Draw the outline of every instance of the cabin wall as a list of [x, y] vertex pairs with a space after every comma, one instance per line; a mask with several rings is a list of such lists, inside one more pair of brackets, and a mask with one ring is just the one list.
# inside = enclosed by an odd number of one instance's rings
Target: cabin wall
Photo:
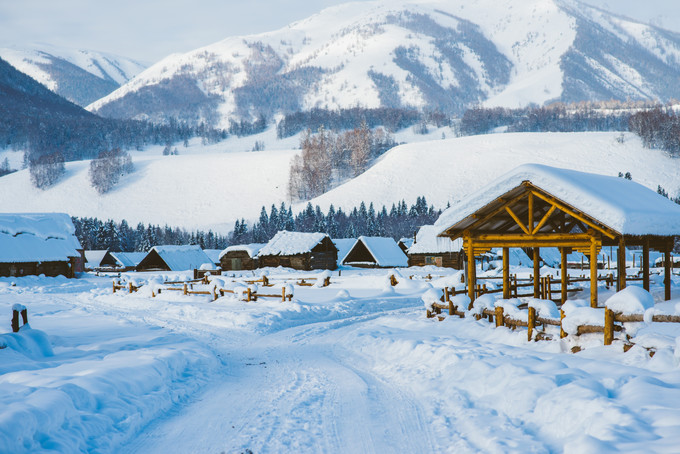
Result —
[[458, 270], [463, 269], [463, 254], [459, 252], [449, 252], [445, 253], [415, 254], [408, 254], [408, 266], [424, 266], [431, 265], [449, 268], [458, 269]]
[[7, 263], [0, 263], [0, 276], [13, 277], [17, 277], [29, 275], [38, 275], [42, 274], [53, 277], [55, 276], [62, 275], [66, 277], [73, 277], [73, 271], [71, 263], [69, 258], [69, 261], [37, 262]]
[[220, 265], [223, 270], [233, 271], [246, 270], [252, 270], [258, 267], [257, 259], [253, 259], [247, 251], [230, 251], [223, 255], [220, 260]]

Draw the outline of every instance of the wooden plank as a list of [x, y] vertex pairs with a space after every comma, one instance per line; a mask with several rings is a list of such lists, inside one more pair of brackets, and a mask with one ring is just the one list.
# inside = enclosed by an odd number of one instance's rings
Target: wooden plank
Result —
[[520, 220], [517, 216], [512, 210], [509, 206], [505, 206], [505, 209], [511, 217], [524, 232], [525, 234], [530, 235], [530, 231], [528, 229]]
[[544, 226], [548, 219], [556, 209], [556, 205], [552, 205], [550, 209], [548, 211], [543, 217], [538, 224], [531, 232], [532, 235], [536, 235], [543, 226]]

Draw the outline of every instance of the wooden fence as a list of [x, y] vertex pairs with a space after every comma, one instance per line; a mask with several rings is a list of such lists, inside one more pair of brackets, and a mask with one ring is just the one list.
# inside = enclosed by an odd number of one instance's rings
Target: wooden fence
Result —
[[[496, 327], [507, 326], [514, 330], [520, 327], [527, 328], [527, 340], [541, 340], [553, 338], [545, 332], [545, 326], [555, 326], [560, 328], [560, 338], [568, 336], [561, 325], [564, 318], [564, 312], [560, 309], [560, 318], [547, 318], [538, 316], [535, 308], [527, 305], [519, 305], [518, 309], [527, 309], [527, 320], [516, 319], [504, 314], [504, 307], [497, 307], [493, 310], [484, 308], [479, 314], [474, 314], [477, 319], [487, 318], [491, 322], [495, 321]], [[603, 333], [604, 339], [604, 345], [611, 345], [614, 339], [614, 332], [623, 332], [623, 327], [615, 323], [644, 322], [644, 314], [625, 314], [616, 312], [604, 306], [603, 311], [604, 325], [581, 325], [577, 327], [576, 336], [591, 333]], [[457, 291], [453, 289], [444, 288], [444, 301], [440, 303], [433, 303], [427, 311], [427, 318], [438, 317], [440, 321], [445, 318], [440, 315], [444, 309], [452, 316], [456, 315], [464, 319], [466, 312], [452, 303], [451, 296], [458, 294], [467, 294], [465, 290]], [[663, 323], [680, 323], [680, 315], [660, 315], [652, 315], [651, 321]], [[623, 345], [626, 351], [632, 344], [628, 343]], [[539, 325], [543, 328], [540, 332], [536, 329]], [[473, 308], [468, 306], [468, 310]]]

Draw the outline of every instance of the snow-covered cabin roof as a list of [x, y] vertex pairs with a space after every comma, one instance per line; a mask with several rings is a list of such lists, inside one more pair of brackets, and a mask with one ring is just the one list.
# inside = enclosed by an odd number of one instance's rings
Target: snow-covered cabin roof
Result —
[[316, 246], [329, 236], [323, 233], [290, 232], [284, 230], [277, 233], [258, 253], [259, 257], [271, 255], [291, 255], [304, 254], [309, 252]]
[[408, 258], [393, 238], [385, 237], [376, 237], [360, 236], [355, 244], [350, 251], [345, 257], [342, 263], [347, 264], [351, 264], [347, 260], [351, 259], [353, 252], [360, 242], [363, 244], [375, 260], [375, 265], [382, 267], [404, 267], [408, 266]]
[[463, 247], [462, 239], [459, 238], [453, 241], [448, 238], [436, 237], [439, 233], [438, 228], [433, 225], [424, 225], [417, 232], [415, 241], [408, 251], [409, 254], [436, 254], [452, 252], [459, 252]]
[[44, 261], [69, 261], [69, 257], [79, 257], [81, 246], [75, 235], [75, 228], [69, 215], [64, 213], [2, 213], [0, 217], [0, 262], [7, 263], [37, 262]]
[[409, 237], [403, 237], [405, 238], [401, 238], [398, 242], [398, 244], [402, 244], [406, 249], [409, 249], [414, 243], [414, 239]]
[[242, 251], [247, 252], [250, 257], [255, 257], [258, 253], [267, 243], [249, 243], [251, 244], [233, 245], [229, 246], [225, 249], [219, 254], [219, 259], [229, 252], [236, 251]]
[[103, 250], [84, 250], [86, 265], [85, 266], [90, 268], [99, 267], [102, 261], [108, 252], [108, 249]]
[[667, 236], [680, 235], [680, 205], [676, 204], [652, 190], [635, 182], [622, 178], [593, 174], [536, 164], [527, 164], [518, 167], [446, 210], [435, 223], [440, 234], [459, 223], [498, 198], [516, 188], [526, 181], [564, 202], [620, 234], [629, 235], [652, 235]]
[[344, 238], [342, 239], [332, 239], [333, 242], [338, 250], [338, 263], [342, 263], [342, 262], [351, 249], [357, 241], [357, 239], [351, 238]]
[[147, 254], [148, 253], [142, 252], [112, 252], [111, 254], [118, 263], [123, 267], [127, 268], [132, 267], [136, 267]]
[[160, 246], [154, 246], [149, 253], [155, 251], [172, 271], [181, 271], [200, 268], [204, 263], [213, 263], [209, 257], [204, 252], [199, 245], [164, 245]]

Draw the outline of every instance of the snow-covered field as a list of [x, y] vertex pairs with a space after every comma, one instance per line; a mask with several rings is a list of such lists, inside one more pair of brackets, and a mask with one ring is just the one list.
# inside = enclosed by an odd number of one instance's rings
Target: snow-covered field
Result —
[[[75, 216], [128, 221], [132, 226], [139, 222], [196, 229], [213, 229], [227, 235], [237, 219], [244, 218], [251, 223], [257, 220], [262, 206], [290, 204], [287, 188], [291, 158], [298, 153], [299, 136], [277, 141], [274, 129], [252, 137], [232, 138], [220, 143], [206, 146], [194, 139], [188, 148], [178, 145], [179, 156], [162, 156], [162, 147], [153, 147], [132, 154], [135, 170], [124, 177], [111, 192], [100, 196], [88, 180], [89, 161], [66, 163], [66, 175], [51, 188], [40, 190], [31, 185], [27, 169], [0, 178], [0, 196], [5, 212], [63, 211]], [[349, 211], [363, 202], [375, 204], [377, 208], [404, 200], [411, 206], [422, 195], [437, 208], [444, 208], [477, 190], [520, 164], [535, 163], [608, 175], [630, 172], [634, 180], [654, 190], [661, 184], [673, 197], [679, 195], [680, 160], [672, 158], [660, 150], [645, 149], [637, 136], [625, 132], [623, 144], [618, 141], [622, 133], [535, 133], [497, 134], [441, 139], [443, 133], [448, 137], [454, 136], [449, 128], [434, 129], [426, 136], [415, 134], [410, 128], [395, 134], [395, 141], [408, 143], [389, 150], [368, 171], [312, 201], [326, 211], [330, 203]], [[266, 151], [250, 152], [256, 140], [266, 143]], [[304, 202], [292, 207], [295, 214], [304, 208]], [[16, 152], [8, 156], [15, 161], [20, 158]]]
[[[402, 269], [396, 287], [390, 287], [387, 270], [345, 270], [333, 272], [330, 287], [296, 287], [292, 302], [269, 297], [247, 303], [227, 295], [212, 302], [209, 296], [166, 291], [152, 298], [151, 291], [160, 280], [182, 278], [182, 273], [162, 276], [141, 273], [122, 276], [143, 285], [137, 293], [111, 292], [111, 278], [86, 275], [79, 279], [33, 277], [0, 279], [0, 313], [9, 317], [14, 303], [27, 306], [30, 325], [16, 334], [0, 334], [0, 401], [0, 452], [380, 452], [676, 452], [680, 442], [680, 327], [672, 324], [630, 324], [625, 328], [633, 341], [655, 349], [654, 356], [638, 344], [624, 354], [621, 340], [604, 347], [601, 333], [529, 343], [524, 329], [495, 328], [489, 321], [450, 317], [441, 322], [426, 318], [422, 297], [427, 291], [460, 281], [456, 271], [430, 267]], [[321, 275], [282, 269], [267, 269], [276, 294], [287, 279]], [[680, 306], [680, 278], [674, 276], [674, 300], [668, 307]], [[653, 295], [660, 298], [661, 277], [653, 277]], [[613, 291], [600, 287], [600, 303], [613, 295]], [[257, 270], [244, 277], [258, 278], [263, 271]], [[226, 276], [220, 285], [234, 286]], [[520, 276], [531, 270], [514, 268]], [[583, 350], [571, 353], [576, 344]]]

